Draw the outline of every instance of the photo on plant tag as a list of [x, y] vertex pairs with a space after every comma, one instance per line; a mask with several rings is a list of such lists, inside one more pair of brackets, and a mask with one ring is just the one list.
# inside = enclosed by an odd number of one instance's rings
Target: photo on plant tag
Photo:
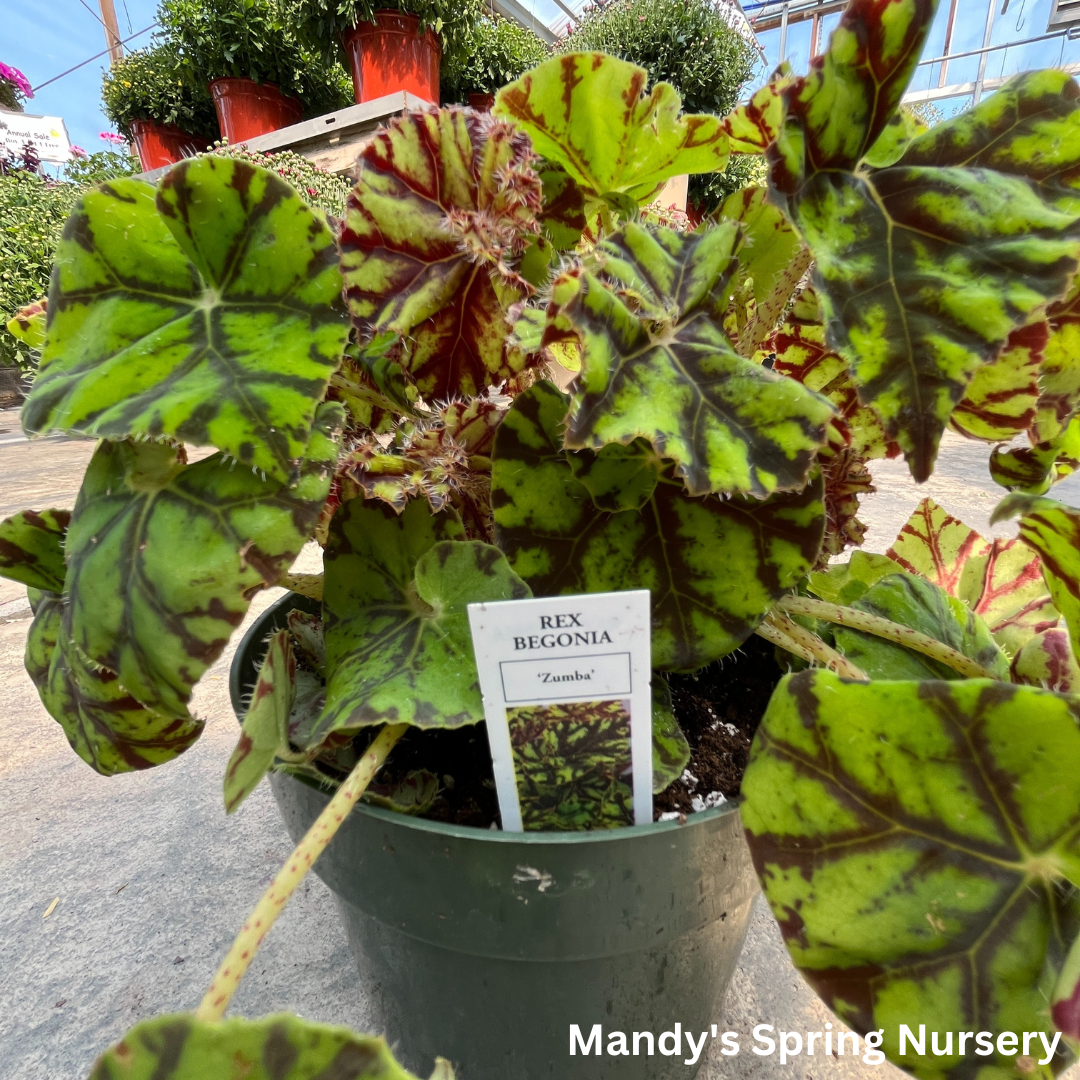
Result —
[[630, 701], [615, 700], [512, 707], [507, 710], [513, 764], [523, 826], [526, 831], [569, 831], [623, 827], [634, 824]]

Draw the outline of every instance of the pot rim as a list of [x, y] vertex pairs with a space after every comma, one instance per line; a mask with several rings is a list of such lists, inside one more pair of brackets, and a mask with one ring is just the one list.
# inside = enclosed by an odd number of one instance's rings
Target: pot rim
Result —
[[[685, 824], [676, 819], [610, 829], [563, 832], [532, 832], [510, 833], [502, 830], [446, 823], [420, 818], [358, 802], [351, 813], [362, 813], [390, 825], [438, 834], [459, 839], [486, 842], [521, 844], [534, 846], [611, 842], [628, 842], [650, 835], [702, 825], [721, 816], [739, 811], [741, 799], [728, 799], [723, 805], [687, 815]], [[287, 592], [257, 617], [240, 640], [230, 665], [229, 686], [231, 704], [237, 721], [241, 723], [241, 697], [249, 688], [240, 685], [239, 667], [243, 657], [259, 646], [270, 630], [266, 626], [282, 608], [307, 607], [319, 603], [297, 593]], [[326, 788], [314, 781], [285, 771], [282, 775], [321, 793], [329, 800], [330, 796]]]

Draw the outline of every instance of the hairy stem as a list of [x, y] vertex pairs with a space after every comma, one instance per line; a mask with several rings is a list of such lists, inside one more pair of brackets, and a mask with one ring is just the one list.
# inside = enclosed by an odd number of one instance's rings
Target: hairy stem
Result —
[[290, 897], [334, 835], [381, 767], [390, 751], [406, 731], [409, 725], [400, 724], [385, 727], [374, 740], [290, 856], [245, 923], [220, 966], [195, 1015], [199, 1020], [214, 1021], [222, 1018], [240, 981], [250, 965], [257, 951]]
[[843, 677], [859, 681], [870, 681], [864, 672], [812, 632], [796, 623], [783, 613], [774, 609], [757, 628], [756, 633], [763, 638], [806, 661], [824, 666]]
[[930, 636], [882, 617], [838, 604], [802, 596], [787, 596], [778, 601], [777, 607], [791, 614], [804, 615], [862, 631], [888, 640], [940, 662], [968, 678], [989, 678], [1001, 681], [999, 677], [962, 653]]

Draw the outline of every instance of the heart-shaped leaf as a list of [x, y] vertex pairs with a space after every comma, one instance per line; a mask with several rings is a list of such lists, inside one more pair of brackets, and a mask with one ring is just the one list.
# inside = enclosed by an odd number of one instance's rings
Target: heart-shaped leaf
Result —
[[507, 553], [514, 568], [538, 596], [643, 588], [651, 590], [653, 667], [668, 670], [692, 670], [729, 653], [745, 640], [780, 596], [798, 582], [813, 565], [821, 544], [824, 522], [819, 481], [800, 492], [774, 496], [764, 501], [748, 498], [690, 497], [668, 466], [642, 508], [612, 514], [598, 510], [588, 489], [577, 478], [560, 439], [567, 399], [550, 383], [538, 383], [516, 399], [497, 433], [492, 476], [492, 497], [498, 545]]
[[942, 430], [979, 366], [998, 355], [1011, 332], [1065, 292], [1080, 256], [1080, 200], [1072, 189], [1080, 162], [1080, 146], [1069, 136], [1077, 120], [1076, 85], [1061, 71], [1022, 75], [969, 112], [908, 142], [896, 163], [877, 169], [860, 162], [895, 113], [932, 21], [933, 0], [855, 0], [847, 6], [825, 55], [813, 62], [809, 75], [784, 89], [785, 121], [770, 151], [772, 197], [798, 228], [816, 259], [815, 281], [827, 316], [830, 345], [844, 353], [863, 402], [872, 403], [904, 450], [915, 480], [924, 481], [932, 470]]
[[473, 396], [520, 371], [523, 354], [506, 352], [509, 329], [505, 311], [530, 291], [513, 266], [540, 230], [535, 217], [541, 206], [541, 184], [528, 140], [506, 123], [494, 123], [469, 109], [453, 108], [406, 113], [379, 132], [360, 155], [358, 184], [350, 196], [341, 234], [341, 257], [349, 309], [363, 336], [391, 333], [398, 341], [388, 356], [427, 399]]
[[296, 693], [296, 663], [291, 643], [291, 632], [287, 629], [277, 631], [271, 636], [243, 722], [240, 739], [229, 760], [224, 777], [224, 797], [226, 812], [232, 814], [268, 772], [278, 753], [288, 752], [289, 719]]
[[48, 333], [40, 370], [23, 410], [23, 426], [32, 433], [60, 430], [104, 438], [174, 438], [195, 445], [210, 446], [283, 482], [293, 479], [310, 437], [316, 408], [339, 361], [348, 335], [334, 239], [323, 218], [312, 211], [286, 183], [264, 169], [213, 155], [180, 163], [164, 176], [157, 191], [140, 180], [117, 179], [87, 191], [70, 216], [57, 250], [49, 304]]
[[148, 768], [171, 760], [189, 748], [201, 734], [205, 722], [186, 714], [180, 718], [163, 715], [145, 707], [125, 689], [113, 672], [89, 664], [71, 640], [64, 626], [66, 603], [60, 595], [50, 592], [34, 594], [35, 617], [28, 636], [25, 665], [49, 714], [60, 724], [73, 750], [96, 771], [105, 776]]
[[[859, 1033], [884, 1029], [884, 1049], [890, 1060], [918, 1076], [955, 1080], [990, 1070], [1004, 1080], [1026, 1076], [1020, 1048], [977, 1059], [967, 1050], [941, 1057], [898, 1046], [901, 1023], [917, 1032], [1004, 1031], [1052, 1032], [1046, 1005], [1058, 970], [1080, 924], [1080, 713], [1074, 700], [1045, 691], [984, 680], [855, 683], [818, 669], [782, 678], [758, 730], [742, 786], [742, 815], [758, 875], [797, 968], [842, 1020]], [[1060, 1046], [1051, 1066], [1055, 1074], [1068, 1063], [1068, 1053]]]
[[[1009, 661], [995, 642], [984, 620], [966, 608], [963, 603], [938, 586], [917, 575], [897, 573], [883, 577], [850, 606], [929, 636], [975, 661], [989, 672], [1005, 680], [1009, 674]], [[832, 630], [836, 647], [871, 679], [911, 679], [915, 680], [956, 679], [961, 677], [950, 667], [901, 645], [858, 630], [837, 626]]]
[[1013, 654], [1034, 635], [1055, 626], [1059, 618], [1044, 581], [1038, 555], [1019, 539], [986, 541], [975, 531], [957, 519], [928, 497], [920, 503], [886, 554], [903, 569], [922, 576], [964, 602], [970, 610], [984, 619], [998, 644]]
[[[199, 1020], [188, 1014], [161, 1015], [138, 1023], [116, 1044], [98, 1058], [89, 1080], [207, 1080], [365, 1080], [417, 1080], [413, 1075], [399, 1066], [382, 1038], [356, 1034], [345, 1028], [328, 1026], [281, 1013], [254, 1020], [234, 1018], [211, 1022]], [[452, 1068], [439, 1058], [432, 1080], [455, 1080]]]
[[1080, 511], [1050, 499], [1014, 494], [1003, 499], [991, 516], [991, 524], [1019, 516], [1019, 538], [1039, 555], [1044, 578], [1055, 606], [1066, 619], [1075, 656], [1080, 660]]
[[218, 453], [190, 466], [181, 464], [177, 450], [154, 443], [101, 443], [88, 467], [67, 534], [66, 633], [91, 664], [115, 673], [126, 690], [141, 703], [166, 715], [185, 720], [192, 687], [219, 655], [242, 620], [255, 591], [275, 585], [310, 537], [328, 493], [342, 414], [340, 405], [321, 405], [298, 483], [291, 488], [259, 478]]
[[721, 327], [727, 300], [726, 286], [738, 263], [734, 251], [741, 231], [731, 222], [691, 235], [630, 224], [602, 244], [603, 277], [581, 270], [565, 275], [555, 289], [563, 311], [581, 337], [583, 369], [576, 383], [566, 437], [567, 447], [599, 449], [608, 443], [647, 438], [659, 454], [674, 460], [691, 494], [719, 491], [760, 495], [805, 487], [816, 450], [826, 441], [826, 426], [834, 412], [828, 403], [793, 380], [783, 378], [735, 353]]
[[64, 538], [72, 514], [65, 510], [48, 510], [40, 512], [25, 510], [0, 523], [0, 576], [22, 583], [33, 589], [56, 592], [62, 591], [66, 573], [63, 549]]
[[410, 502], [400, 515], [383, 502], [354, 499], [343, 504], [334, 517], [325, 557], [324, 617], [327, 663], [327, 701], [311, 741], [381, 723], [408, 723], [423, 727], [457, 727], [482, 721], [484, 717], [466, 609], [470, 602], [525, 598], [530, 592], [498, 550], [482, 542], [460, 540], [465, 532], [452, 510], [434, 514], [423, 501]]
[[567, 53], [545, 61], [499, 91], [492, 111], [494, 115], [512, 121], [528, 134], [538, 154], [562, 167], [594, 203], [609, 195], [624, 195], [641, 204], [647, 203], [664, 181], [676, 175], [723, 171], [729, 156], [727, 136], [719, 117], [681, 114], [681, 98], [671, 85], [658, 82], [646, 96], [647, 71], [636, 65], [602, 53]]

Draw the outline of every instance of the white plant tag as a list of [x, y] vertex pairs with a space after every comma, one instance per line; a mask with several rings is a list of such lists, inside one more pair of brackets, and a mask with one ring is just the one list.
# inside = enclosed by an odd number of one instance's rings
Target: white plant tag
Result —
[[639, 590], [471, 604], [467, 607], [480, 680], [503, 829], [510, 832], [616, 827], [652, 821], [652, 759], [650, 591]]

